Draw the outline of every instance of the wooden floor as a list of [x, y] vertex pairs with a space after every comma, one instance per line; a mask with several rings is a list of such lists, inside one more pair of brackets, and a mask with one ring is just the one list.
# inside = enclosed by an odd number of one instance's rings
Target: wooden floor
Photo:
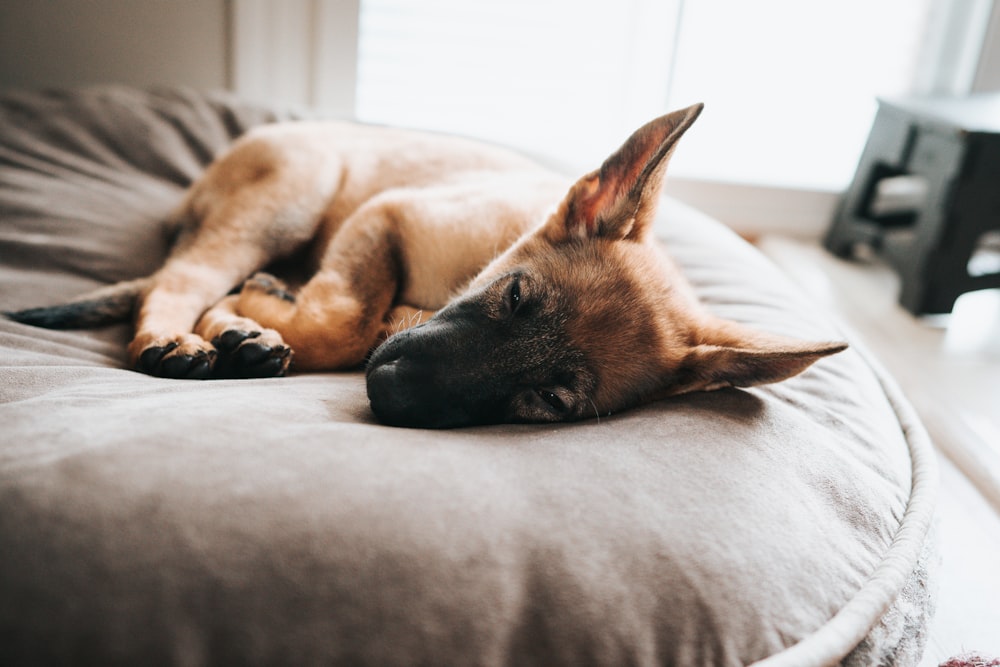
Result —
[[894, 273], [876, 259], [849, 263], [835, 258], [813, 243], [780, 237], [764, 237], [757, 245], [818, 301], [828, 306], [859, 336], [897, 380], [923, 420], [940, 453], [942, 487], [939, 502], [939, 529], [942, 547], [939, 601], [922, 667], [932, 667], [956, 654], [971, 650], [1000, 657], [1000, 289], [964, 295], [948, 318], [916, 319], [897, 305], [898, 281]]

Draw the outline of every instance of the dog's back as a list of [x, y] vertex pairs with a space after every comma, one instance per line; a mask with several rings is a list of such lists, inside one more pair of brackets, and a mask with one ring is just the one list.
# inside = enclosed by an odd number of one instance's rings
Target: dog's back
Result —
[[[262, 126], [250, 131], [210, 168], [190, 192], [183, 216], [198, 224], [210, 217], [212, 204], [230, 200], [238, 188], [263, 186], [267, 180], [280, 180], [283, 211], [272, 214], [263, 242], [273, 244], [267, 251], [275, 257], [288, 256], [308, 243], [310, 265], [318, 266], [344, 222], [364, 208], [385, 210], [393, 219], [404, 277], [398, 301], [413, 307], [432, 311], [441, 307], [493, 257], [542, 220], [568, 187], [570, 180], [509, 149], [461, 138], [385, 127], [333, 122], [305, 122]], [[291, 198], [297, 199], [298, 207], [287, 206]]]

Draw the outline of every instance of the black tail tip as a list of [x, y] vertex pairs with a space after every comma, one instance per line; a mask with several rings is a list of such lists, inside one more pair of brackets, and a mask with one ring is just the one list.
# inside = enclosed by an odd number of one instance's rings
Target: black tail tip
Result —
[[13, 321], [33, 326], [51, 329], [59, 329], [72, 328], [75, 323], [72, 318], [66, 317], [70, 314], [65, 307], [56, 306], [50, 307], [31, 308], [17, 311], [2, 311], [3, 316]]
[[19, 322], [24, 322], [24, 319], [30, 316], [26, 314], [29, 313], [31, 309], [21, 311], [0, 311], [0, 315], [8, 319], [13, 320]]
[[21, 323], [38, 326], [37, 322], [41, 319], [37, 311], [41, 309], [28, 309], [17, 311], [2, 311], [2, 315], [7, 319]]

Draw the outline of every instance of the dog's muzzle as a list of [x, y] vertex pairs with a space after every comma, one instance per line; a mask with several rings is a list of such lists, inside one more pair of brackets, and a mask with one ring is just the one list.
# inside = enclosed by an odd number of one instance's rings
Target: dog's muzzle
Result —
[[371, 407], [378, 420], [388, 425], [423, 428], [447, 428], [495, 421], [498, 401], [490, 395], [490, 383], [478, 372], [485, 354], [479, 345], [468, 343], [479, 338], [460, 323], [432, 319], [426, 323], [394, 335], [372, 354], [367, 369], [367, 393]]
[[394, 426], [433, 427], [435, 421], [429, 413], [424, 401], [419, 398], [417, 387], [427, 387], [430, 383], [430, 378], [423, 378], [414, 370], [413, 365], [394, 350], [395, 346], [386, 347], [391, 341], [386, 342], [373, 355], [369, 362], [366, 375], [367, 393], [371, 408], [380, 422]]

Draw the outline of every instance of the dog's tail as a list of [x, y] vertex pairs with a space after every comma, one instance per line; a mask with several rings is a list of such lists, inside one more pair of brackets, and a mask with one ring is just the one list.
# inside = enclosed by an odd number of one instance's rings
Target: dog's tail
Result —
[[139, 294], [149, 285], [149, 277], [126, 281], [104, 287], [80, 296], [64, 304], [2, 313], [8, 318], [18, 322], [49, 329], [78, 329], [94, 328], [127, 321], [131, 319]]

